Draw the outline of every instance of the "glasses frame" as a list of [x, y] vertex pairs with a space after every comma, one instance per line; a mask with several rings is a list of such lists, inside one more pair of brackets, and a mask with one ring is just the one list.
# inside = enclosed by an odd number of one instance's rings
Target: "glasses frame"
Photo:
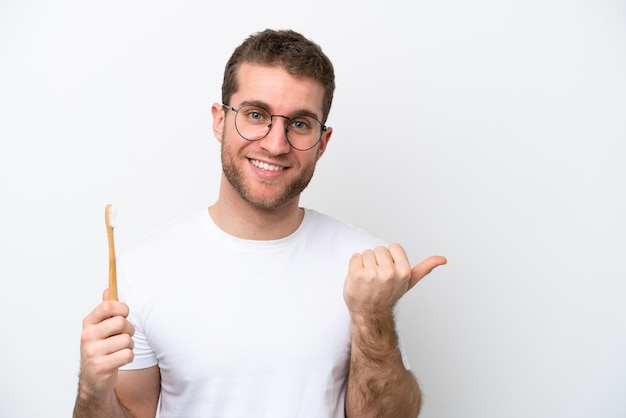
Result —
[[[289, 139], [288, 131], [289, 132], [288, 125], [289, 127], [289, 121], [294, 118], [283, 115], [277, 114], [269, 114], [270, 118], [270, 123], [268, 127], [267, 133], [261, 137], [257, 139], [249, 139], [243, 136], [239, 130], [237, 126], [236, 119], [236, 115], [234, 121], [235, 127], [238, 133], [241, 137], [247, 141], [252, 142], [260, 141], [266, 137], [270, 132], [273, 126], [273, 117], [280, 117], [286, 119], [287, 121], [285, 129], [285, 136], [288, 143], [293, 149], [300, 151], [306, 151], [311, 149], [315, 147], [320, 141], [325, 131], [327, 131], [327, 126], [320, 121], [316, 117], [308, 116], [315, 120], [319, 123], [321, 127], [320, 136], [314, 144], [307, 148], [298, 148], [293, 145]], [[238, 108], [238, 109], [228, 105], [222, 103], [222, 107], [232, 111], [237, 114], [242, 108], [251, 105], [244, 105]]]

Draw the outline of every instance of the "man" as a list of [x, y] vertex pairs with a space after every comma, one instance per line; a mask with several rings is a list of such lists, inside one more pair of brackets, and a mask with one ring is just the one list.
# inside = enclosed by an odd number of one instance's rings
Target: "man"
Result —
[[421, 403], [421, 391], [399, 348], [393, 315], [397, 300], [436, 266], [446, 263], [445, 257], [433, 256], [412, 268], [400, 244], [388, 245], [369, 234], [317, 212], [299, 207], [299, 196], [309, 183], [317, 162], [327, 149], [333, 129], [325, 126], [334, 93], [334, 68], [319, 46], [295, 32], [267, 30], [250, 36], [235, 50], [226, 66], [222, 90], [222, 103], [212, 105], [213, 131], [221, 146], [223, 170], [218, 199], [212, 206], [166, 225], [128, 249], [118, 263], [121, 302], [105, 300], [83, 320], [79, 389], [74, 411], [74, 417], [154, 417], [160, 401], [160, 417], [394, 417], [417, 417]]

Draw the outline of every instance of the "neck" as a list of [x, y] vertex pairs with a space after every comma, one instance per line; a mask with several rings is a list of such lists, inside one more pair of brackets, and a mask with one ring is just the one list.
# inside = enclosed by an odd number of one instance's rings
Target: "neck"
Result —
[[259, 240], [271, 240], [283, 238], [293, 233], [301, 224], [304, 214], [304, 210], [298, 206], [300, 198], [295, 198], [281, 207], [270, 209], [259, 208], [244, 200], [237, 193], [227, 193], [222, 183], [218, 199], [209, 209], [209, 214], [218, 227], [229, 234], [242, 239]]

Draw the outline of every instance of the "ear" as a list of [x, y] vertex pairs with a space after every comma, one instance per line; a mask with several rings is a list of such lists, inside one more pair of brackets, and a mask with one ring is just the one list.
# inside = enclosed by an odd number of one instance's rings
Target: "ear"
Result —
[[320, 144], [317, 151], [317, 155], [316, 159], [319, 160], [322, 156], [324, 153], [332, 135], [333, 130], [332, 127], [327, 127], [326, 131], [323, 131], [322, 137], [320, 140]]
[[219, 103], [214, 103], [211, 109], [213, 120], [213, 131], [214, 135], [219, 142], [223, 141], [222, 140], [224, 128], [225, 118], [225, 109]]

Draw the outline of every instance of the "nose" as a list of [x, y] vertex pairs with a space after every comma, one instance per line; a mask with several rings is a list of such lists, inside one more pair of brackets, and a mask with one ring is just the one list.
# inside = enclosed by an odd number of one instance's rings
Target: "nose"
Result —
[[[271, 122], [269, 131], [265, 138], [260, 141], [261, 146], [273, 155], [278, 155], [288, 153], [291, 148], [287, 139], [287, 125], [288, 118], [281, 115], [273, 115]], [[277, 120], [282, 118], [282, 122]]]

